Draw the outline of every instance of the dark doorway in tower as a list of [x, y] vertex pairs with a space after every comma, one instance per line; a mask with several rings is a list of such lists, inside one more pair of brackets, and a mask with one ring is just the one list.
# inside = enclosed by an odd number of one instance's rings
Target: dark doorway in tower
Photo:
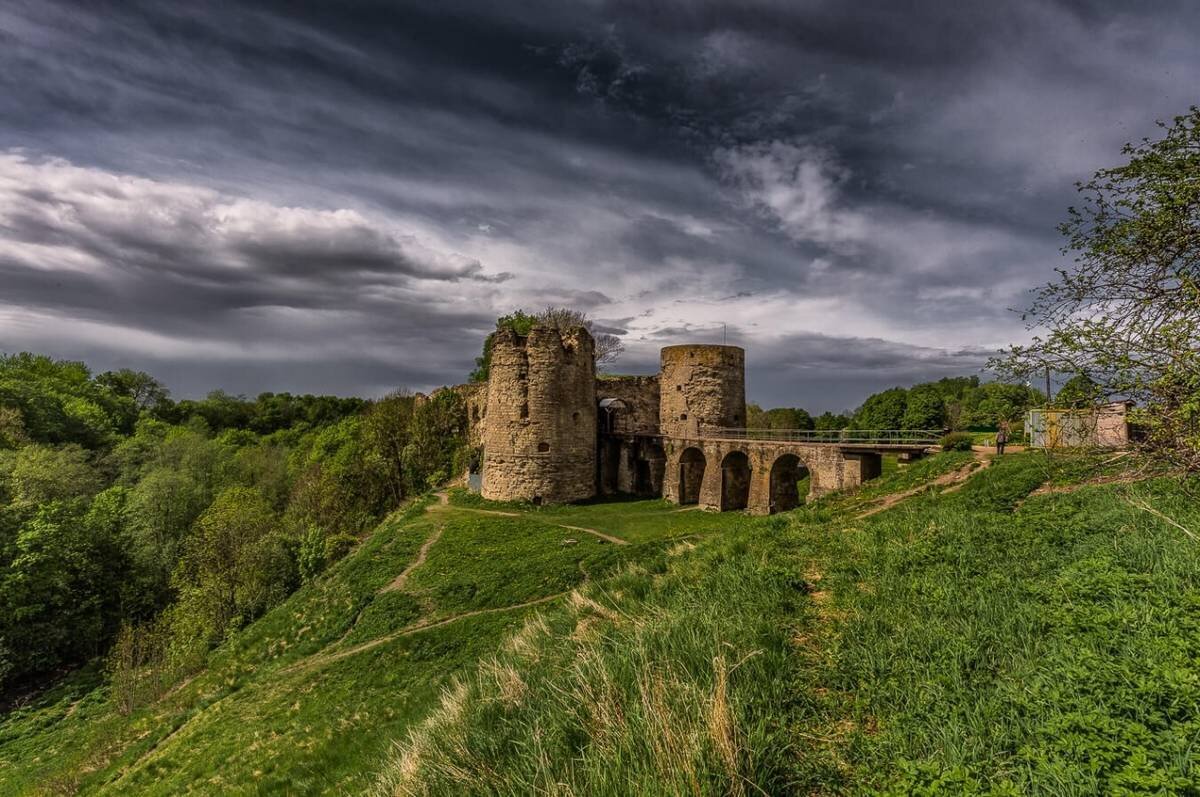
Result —
[[679, 468], [679, 504], [695, 504], [699, 502], [700, 495], [706, 463], [705, 457], [701, 450], [694, 448], [688, 448], [681, 454]]
[[786, 454], [776, 459], [772, 466], [770, 477], [770, 513], [784, 512], [794, 509], [804, 503], [809, 487], [810, 471], [796, 455]]
[[721, 511], [739, 510], [747, 508], [750, 489], [750, 467], [747, 455], [743, 452], [735, 451], [727, 455], [722, 462], [722, 478]]

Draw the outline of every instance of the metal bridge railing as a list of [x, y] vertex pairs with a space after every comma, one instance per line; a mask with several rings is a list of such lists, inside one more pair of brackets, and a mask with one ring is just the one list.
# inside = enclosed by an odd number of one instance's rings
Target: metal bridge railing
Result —
[[700, 438], [713, 439], [754, 440], [788, 442], [871, 445], [893, 445], [930, 446], [938, 444], [944, 433], [940, 430], [799, 430], [733, 428], [702, 426], [700, 430]]

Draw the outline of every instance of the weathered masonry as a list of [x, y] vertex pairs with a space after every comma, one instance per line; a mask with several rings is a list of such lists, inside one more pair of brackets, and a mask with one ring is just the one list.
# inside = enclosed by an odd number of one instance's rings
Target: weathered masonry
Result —
[[663, 348], [657, 376], [596, 376], [592, 338], [585, 329], [559, 330], [536, 326], [526, 337], [505, 329], [495, 336], [487, 386], [460, 386], [468, 410], [471, 443], [483, 450], [471, 479], [485, 498], [546, 503], [572, 502], [615, 493], [661, 497], [678, 504], [696, 504], [708, 510], [746, 510], [761, 515], [790, 509], [802, 502], [798, 486], [806, 476], [809, 496], [855, 486], [880, 474], [882, 453], [895, 450], [905, 457], [919, 457], [936, 438], [929, 433], [780, 433], [745, 428], [744, 350], [735, 346], [685, 345]]

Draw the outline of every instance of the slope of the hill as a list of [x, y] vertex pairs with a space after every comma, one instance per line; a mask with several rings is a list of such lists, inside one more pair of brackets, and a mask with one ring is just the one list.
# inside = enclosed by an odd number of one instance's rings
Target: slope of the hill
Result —
[[358, 550], [213, 653], [206, 669], [159, 701], [124, 717], [117, 713], [101, 678], [91, 671], [78, 674], [32, 704], [0, 717], [0, 793], [317, 793], [354, 793], [372, 783], [391, 743], [431, 709], [451, 674], [472, 670], [536, 611], [565, 601], [576, 587], [604, 577], [628, 560], [659, 568], [672, 537], [692, 537], [745, 522], [745, 518], [688, 512], [658, 501], [573, 508], [562, 518], [527, 507], [484, 510], [429, 500], [385, 521]]
[[989, 462], [943, 454], [881, 478], [853, 495], [834, 496], [773, 519], [684, 511], [656, 501], [539, 509], [487, 504], [466, 496], [413, 508], [383, 524], [362, 548], [220, 649], [197, 677], [126, 719], [115, 712], [99, 679], [82, 673], [32, 705], [0, 718], [0, 790], [4, 793], [500, 793], [965, 793], [1179, 792], [1197, 788], [1193, 743], [1200, 731], [1200, 510], [1181, 482], [1166, 478], [1104, 484], [1094, 462], [1022, 454]]

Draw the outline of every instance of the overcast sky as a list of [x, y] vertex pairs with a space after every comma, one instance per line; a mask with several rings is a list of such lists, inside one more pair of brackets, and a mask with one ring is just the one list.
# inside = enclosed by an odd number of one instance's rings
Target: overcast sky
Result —
[[1015, 308], [1063, 262], [1055, 227], [1074, 198], [1073, 182], [1120, 160], [1120, 145], [1155, 133], [1154, 123], [1200, 101], [1200, 5], [1192, 3], [800, 1], [654, 2], [445, 0], [405, 4], [81, 2], [0, 2], [0, 351], [32, 350], [86, 361], [98, 370], [126, 366], [153, 372], [180, 398], [219, 388], [252, 395], [264, 390], [369, 395], [463, 381], [498, 313], [566, 304], [583, 310], [627, 343], [618, 371], [651, 373], [662, 345], [728, 340], [746, 347], [750, 400], [820, 410], [853, 407], [876, 388], [977, 371], [989, 352], [1026, 334]]

